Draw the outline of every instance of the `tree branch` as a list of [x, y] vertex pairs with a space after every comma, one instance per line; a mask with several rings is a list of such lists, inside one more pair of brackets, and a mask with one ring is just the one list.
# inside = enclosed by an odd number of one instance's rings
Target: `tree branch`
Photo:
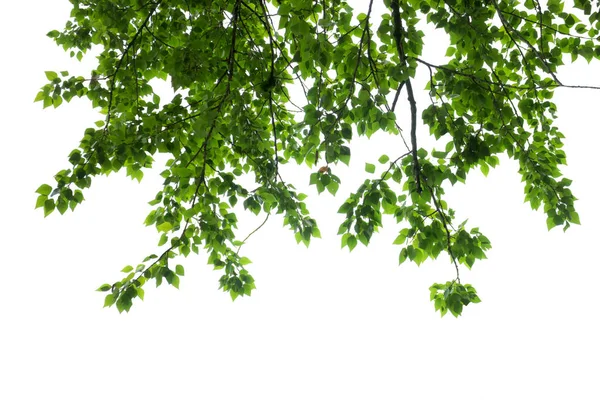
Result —
[[[413, 172], [416, 185], [416, 189], [417, 193], [421, 194], [420, 169], [418, 158], [417, 149], [416, 126], [417, 128], [417, 113], [416, 102], [414, 95], [410, 78], [406, 78], [405, 83], [407, 90], [408, 100], [410, 104], [411, 112], [411, 130], [410, 134], [411, 138], [412, 155], [413, 163]], [[403, 31], [402, 22], [400, 14], [399, 0], [392, 0], [391, 4], [393, 23], [393, 34], [396, 44], [396, 48], [401, 62], [408, 68], [407, 60], [403, 48]]]

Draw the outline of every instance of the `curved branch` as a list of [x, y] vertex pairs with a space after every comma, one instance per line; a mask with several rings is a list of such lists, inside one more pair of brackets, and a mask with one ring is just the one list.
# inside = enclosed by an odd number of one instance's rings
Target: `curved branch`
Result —
[[266, 217], [260, 225], [248, 234], [238, 247], [236, 254], [239, 254], [239, 252], [241, 248], [250, 237], [258, 231], [265, 225], [268, 220], [270, 216], [270, 214], [267, 214]]
[[[416, 136], [417, 116], [416, 100], [415, 99], [410, 78], [406, 78], [405, 83], [407, 90], [408, 100], [410, 104], [411, 112], [411, 130], [410, 134], [411, 138], [413, 170], [417, 193], [421, 194], [420, 169], [417, 152], [417, 140]], [[400, 14], [399, 0], [392, 0], [391, 3], [393, 23], [393, 34], [396, 44], [396, 48], [401, 62], [408, 67], [406, 55], [403, 48], [403, 31], [402, 22]]]

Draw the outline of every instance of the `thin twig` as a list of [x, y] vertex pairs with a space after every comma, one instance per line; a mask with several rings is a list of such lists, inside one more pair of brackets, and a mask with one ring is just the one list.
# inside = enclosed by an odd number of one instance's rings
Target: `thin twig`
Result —
[[239, 252], [241, 248], [249, 238], [264, 226], [268, 220], [270, 216], [270, 214], [267, 214], [266, 217], [262, 223], [256, 228], [246, 236], [246, 237], [241, 243], [238, 247], [236, 254], [239, 254]]

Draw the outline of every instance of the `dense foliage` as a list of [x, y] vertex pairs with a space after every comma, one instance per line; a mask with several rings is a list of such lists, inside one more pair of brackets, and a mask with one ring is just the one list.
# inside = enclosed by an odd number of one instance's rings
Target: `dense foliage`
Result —
[[[465, 305], [481, 301], [472, 286], [460, 282], [460, 266], [471, 267], [490, 247], [490, 241], [477, 229], [456, 221], [453, 209], [444, 200], [444, 186], [465, 181], [468, 172], [478, 168], [485, 174], [499, 163], [498, 154], [504, 153], [519, 162], [527, 202], [546, 213], [548, 228], [580, 222], [573, 206], [575, 199], [559, 169], [565, 162], [561, 132], [555, 127], [556, 107], [552, 100], [554, 89], [565, 86], [556, 74], [565, 58], [599, 59], [600, 6], [588, 0], [576, 0], [569, 10], [561, 0], [383, 0], [388, 12], [374, 16], [372, 0], [359, 3], [365, 10], [359, 14], [343, 0], [72, 0], [72, 14], [64, 29], [47, 34], [79, 61], [91, 49], [100, 49], [96, 68], [86, 76], [72, 76], [67, 72], [45, 72], [49, 81], [35, 98], [45, 107], [58, 106], [74, 97], [86, 97], [106, 118], [84, 132], [79, 147], [69, 154], [70, 167], [55, 174], [56, 183], [39, 187], [37, 204], [47, 216], [56, 209], [61, 213], [80, 204], [94, 176], [122, 170], [139, 181], [157, 153], [166, 153], [170, 158], [163, 173], [164, 185], [150, 203], [153, 207], [145, 222], [159, 230], [161, 251], [147, 256], [138, 266], [124, 267], [125, 278], [98, 288], [106, 293], [105, 305], [128, 311], [135, 297], [144, 298], [144, 285], [151, 279], [177, 286], [185, 268], [169, 263], [174, 257], [206, 250], [209, 263], [223, 272], [219, 286], [233, 297], [250, 295], [256, 285], [246, 266], [251, 261], [238, 252], [242, 242], [236, 235], [238, 201], [253, 214], [283, 213], [284, 222], [304, 245], [321, 234], [300, 193], [280, 172], [280, 166], [291, 161], [307, 165], [317, 191], [335, 194], [340, 184], [335, 164], [350, 162], [353, 137], [383, 132], [398, 136], [398, 146], [379, 158], [380, 174], [366, 180], [340, 206], [344, 218], [339, 230], [343, 246], [368, 245], [386, 213], [395, 218], [398, 228], [399, 261], [411, 260], [418, 264], [446, 252], [457, 276], [453, 281], [431, 286], [431, 298], [437, 311], [459, 315]], [[445, 63], [441, 66], [423, 58], [425, 24], [444, 31], [449, 39]], [[429, 103], [416, 104], [413, 83], [417, 68], [429, 73]], [[438, 143], [438, 150], [421, 148], [417, 131], [420, 117]], [[169, 81], [175, 93], [169, 101], [161, 100], [152, 86], [156, 79]], [[396, 107], [400, 102], [410, 109], [410, 121], [396, 120]], [[293, 101], [289, 90], [303, 91], [303, 101]], [[241, 178], [250, 175], [256, 183], [252, 188], [244, 186]], [[376, 173], [375, 162], [366, 165], [367, 173]]]

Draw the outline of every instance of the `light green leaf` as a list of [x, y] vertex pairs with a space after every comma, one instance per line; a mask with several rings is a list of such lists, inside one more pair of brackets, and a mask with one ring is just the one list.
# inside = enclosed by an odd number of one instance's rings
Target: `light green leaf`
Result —
[[389, 157], [387, 155], [383, 155], [378, 159], [379, 163], [384, 164], [388, 162], [389, 161]]
[[46, 95], [43, 91], [39, 91], [41, 92], [38, 92], [34, 100], [34, 102], [44, 101], [43, 100], [45, 99]]
[[109, 295], [105, 296], [104, 306], [102, 307], [108, 307], [112, 306], [115, 302], [115, 298], [113, 294], [107, 294]]
[[111, 289], [111, 285], [107, 284], [103, 284], [97, 289], [96, 290], [96, 291], [105, 292], [110, 290]]
[[165, 221], [165, 222], [162, 223], [156, 226], [157, 230], [160, 232], [167, 232], [171, 231], [173, 227], [171, 223]]
[[58, 78], [58, 74], [56, 72], [50, 71], [45, 71], [46, 78], [51, 81], [52, 81], [57, 78]]
[[241, 265], [247, 265], [253, 262], [248, 258], [244, 256], [245, 257], [241, 257], [239, 261]]

